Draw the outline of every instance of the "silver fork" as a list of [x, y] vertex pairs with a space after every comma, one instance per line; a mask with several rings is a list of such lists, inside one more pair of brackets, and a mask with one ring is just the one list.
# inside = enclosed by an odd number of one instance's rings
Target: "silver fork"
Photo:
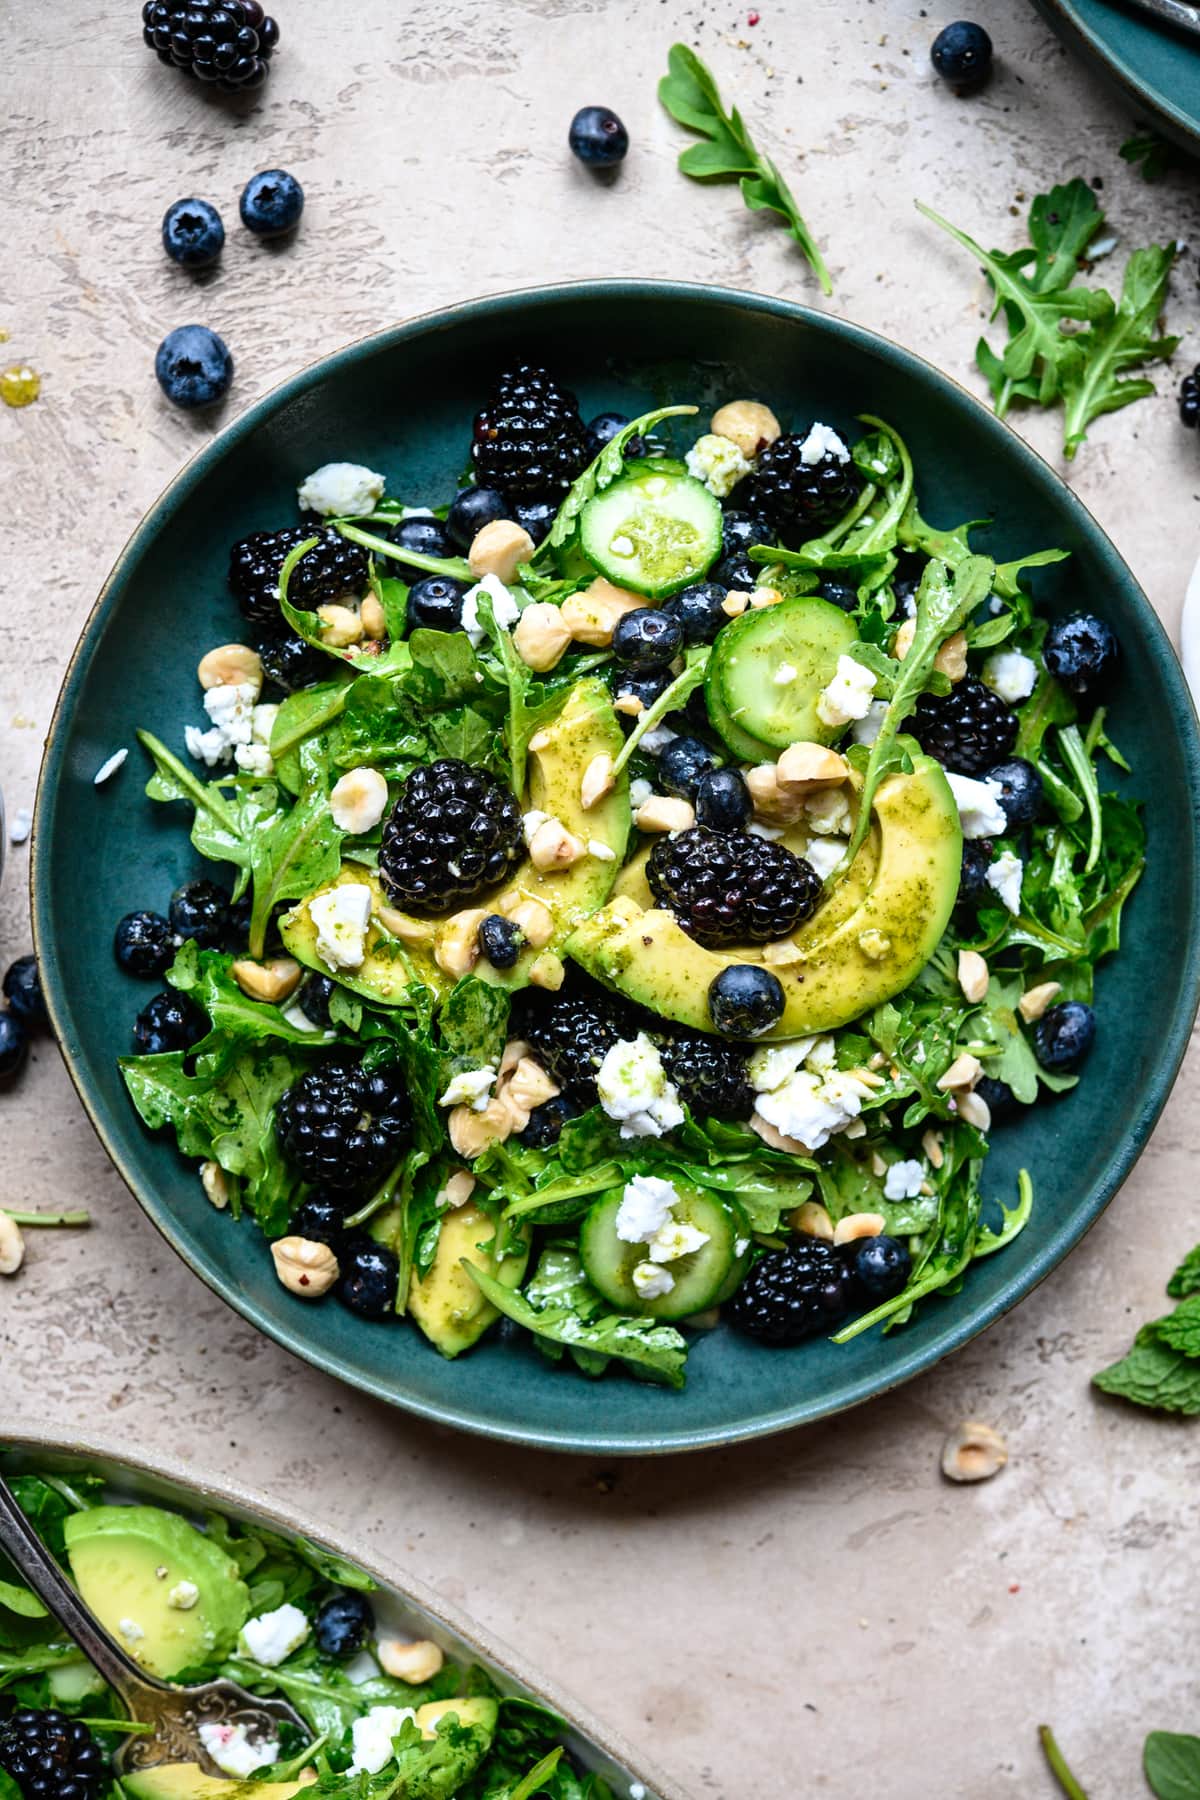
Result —
[[1200, 7], [1185, 0], [1127, 0], [1127, 3], [1153, 16], [1163, 22], [1171, 24], [1186, 32], [1200, 36]]
[[24, 1581], [117, 1693], [128, 1717], [151, 1729], [126, 1736], [113, 1758], [116, 1773], [176, 1762], [198, 1762], [206, 1773], [221, 1774], [198, 1735], [201, 1724], [243, 1726], [251, 1743], [274, 1739], [279, 1723], [294, 1725], [308, 1738], [312, 1733], [293, 1707], [283, 1699], [254, 1697], [233, 1681], [222, 1679], [189, 1687], [171, 1683], [146, 1674], [108, 1633], [85, 1605], [26, 1518], [6, 1482], [0, 1476], [0, 1547]]

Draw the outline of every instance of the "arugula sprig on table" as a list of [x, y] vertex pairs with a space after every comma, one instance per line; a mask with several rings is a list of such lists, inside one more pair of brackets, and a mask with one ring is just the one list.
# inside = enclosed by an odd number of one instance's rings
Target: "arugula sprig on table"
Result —
[[1035, 197], [1029, 213], [1029, 244], [1010, 252], [986, 251], [972, 237], [918, 201], [918, 209], [965, 248], [982, 266], [996, 296], [992, 319], [1003, 316], [1009, 337], [999, 353], [984, 337], [978, 341], [976, 359], [989, 384], [996, 411], [1002, 418], [1017, 401], [1064, 408], [1064, 456], [1073, 458], [1094, 420], [1156, 392], [1150, 379], [1130, 372], [1171, 357], [1179, 339], [1156, 334], [1177, 249], [1174, 242], [1133, 250], [1126, 263], [1120, 296], [1115, 300], [1106, 288], [1079, 282], [1080, 266], [1105, 219], [1088, 184], [1078, 178]]
[[1200, 1413], [1200, 1246], [1195, 1247], [1177, 1268], [1167, 1285], [1167, 1294], [1178, 1302], [1172, 1311], [1142, 1326], [1127, 1355], [1092, 1377], [1096, 1388], [1141, 1406], [1190, 1417]]
[[[1190, 1734], [1159, 1731], [1148, 1733], [1143, 1746], [1143, 1770], [1148, 1786], [1158, 1800], [1200, 1800], [1200, 1737]], [[1048, 1765], [1066, 1800], [1088, 1800], [1087, 1793], [1069, 1765], [1050, 1726], [1041, 1725], [1038, 1735]]]
[[660, 82], [657, 96], [675, 120], [702, 135], [705, 140], [682, 151], [677, 163], [682, 173], [697, 181], [737, 177], [745, 205], [752, 211], [769, 210], [780, 216], [805, 255], [826, 295], [832, 294], [832, 284], [823, 256], [775, 162], [757, 149], [737, 108], [726, 110], [712, 72], [688, 46], [677, 42], [668, 53], [668, 73]]

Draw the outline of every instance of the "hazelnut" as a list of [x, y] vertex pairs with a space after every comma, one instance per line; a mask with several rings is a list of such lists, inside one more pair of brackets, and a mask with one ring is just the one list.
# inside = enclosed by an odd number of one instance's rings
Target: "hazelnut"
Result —
[[512, 1073], [523, 1058], [531, 1054], [531, 1046], [526, 1040], [514, 1038], [507, 1041], [499, 1063], [498, 1075], [502, 1077]]
[[445, 1659], [442, 1651], [433, 1641], [421, 1640], [406, 1642], [392, 1638], [380, 1638], [377, 1643], [377, 1655], [380, 1665], [387, 1675], [415, 1686], [432, 1680], [441, 1670]]
[[530, 898], [522, 898], [519, 893], [502, 903], [502, 911], [521, 931], [528, 945], [537, 951], [544, 948], [554, 935], [554, 919], [549, 909], [540, 901]]
[[978, 1421], [964, 1421], [947, 1438], [942, 1450], [941, 1465], [944, 1476], [957, 1483], [977, 1482], [993, 1477], [1006, 1465], [1008, 1458], [1007, 1444], [1001, 1434], [989, 1425]]
[[561, 958], [552, 951], [545, 950], [535, 960], [529, 969], [529, 980], [532, 985], [551, 991], [557, 991], [562, 987], [565, 977], [565, 968]]
[[814, 1201], [807, 1201], [793, 1211], [790, 1216], [790, 1222], [794, 1230], [806, 1235], [812, 1236], [828, 1242], [834, 1242], [834, 1226], [829, 1212], [821, 1203]]
[[747, 610], [750, 602], [750, 596], [749, 591], [734, 589], [728, 592], [725, 599], [721, 604], [721, 610], [732, 618], [740, 616]]
[[570, 867], [585, 854], [585, 846], [581, 840], [565, 828], [557, 818], [550, 817], [539, 825], [530, 838], [528, 847], [530, 860], [539, 871], [546, 872]]
[[937, 652], [933, 665], [934, 669], [943, 674], [954, 684], [962, 680], [967, 672], [967, 639], [965, 633], [959, 630], [946, 639]]
[[784, 597], [780, 591], [770, 586], [760, 585], [750, 592], [748, 602], [750, 608], [758, 610], [773, 606], [781, 603]]
[[982, 1065], [974, 1055], [964, 1052], [957, 1057], [936, 1083], [938, 1089], [944, 1091], [964, 1091], [974, 1087], [983, 1072]]
[[366, 636], [371, 640], [380, 641], [387, 637], [387, 623], [386, 616], [382, 603], [373, 592], [367, 594], [361, 602], [359, 615]]
[[630, 717], [636, 718], [646, 710], [644, 701], [637, 695], [629, 693], [619, 695], [612, 703], [614, 711]]
[[800, 1141], [785, 1135], [775, 1126], [755, 1110], [748, 1121], [750, 1126], [763, 1141], [773, 1148], [806, 1157], [812, 1155], [809, 1147]]
[[529, 739], [528, 748], [530, 752], [539, 753], [549, 748], [553, 740], [552, 735], [548, 729], [540, 728]]
[[373, 911], [373, 919], [389, 935], [403, 942], [425, 945], [431, 941], [434, 930], [433, 922], [416, 919], [395, 908], [382, 904], [375, 904]]
[[785, 790], [780, 782], [777, 763], [765, 763], [749, 769], [745, 778], [756, 816], [765, 821], [784, 825], [796, 822], [804, 813], [804, 791], [799, 788]]
[[858, 934], [857, 942], [862, 953], [868, 960], [879, 961], [886, 957], [891, 948], [891, 938], [876, 928], [870, 928]]
[[891, 653], [894, 658], [901, 661], [906, 657], [913, 643], [916, 627], [915, 619], [909, 618], [901, 624], [894, 636], [891, 647]]
[[584, 773], [581, 784], [581, 803], [584, 810], [589, 810], [615, 788], [612, 757], [604, 752], [592, 758]]
[[712, 416], [711, 429], [714, 434], [730, 439], [747, 459], [752, 459], [781, 435], [781, 426], [773, 411], [763, 403], [751, 400], [739, 400], [722, 405]]
[[1026, 991], [1019, 1000], [1017, 1008], [1024, 1022], [1031, 1023], [1041, 1018], [1050, 1004], [1062, 990], [1061, 984], [1055, 981], [1050, 981], [1038, 985]]
[[849, 1214], [838, 1221], [834, 1229], [833, 1240], [836, 1246], [856, 1241], [863, 1238], [878, 1236], [885, 1230], [886, 1220], [882, 1214], [868, 1212]]
[[982, 955], [972, 950], [960, 950], [957, 961], [957, 979], [964, 997], [971, 1003], [983, 1002], [987, 995], [989, 984], [989, 971], [987, 962]]
[[690, 802], [680, 798], [652, 794], [637, 810], [634, 816], [634, 821], [640, 831], [657, 833], [682, 831], [695, 825], [695, 811]]
[[555, 667], [572, 640], [572, 633], [560, 607], [546, 602], [535, 602], [524, 609], [512, 632], [512, 641], [522, 661], [535, 672], [546, 672]]
[[508, 1080], [505, 1092], [528, 1113], [558, 1095], [562, 1091], [536, 1060], [528, 1056], [521, 1058]]
[[492, 573], [506, 586], [513, 582], [521, 565], [527, 562], [534, 553], [535, 545], [529, 533], [514, 521], [506, 519], [491, 520], [477, 532], [471, 543], [468, 554], [468, 563], [472, 574], [477, 581]]
[[584, 590], [568, 597], [560, 609], [563, 622], [574, 640], [599, 648], [606, 648], [610, 643], [617, 622], [625, 613], [646, 606], [645, 598], [622, 588], [599, 576]]
[[23, 1263], [25, 1252], [24, 1239], [19, 1224], [8, 1214], [0, 1209], [0, 1275], [14, 1275]]
[[788, 746], [780, 755], [775, 766], [777, 786], [788, 793], [805, 795], [839, 786], [847, 780], [850, 768], [844, 757], [826, 746], [811, 742], [799, 742]]
[[253, 1000], [275, 1004], [287, 999], [299, 986], [302, 975], [301, 965], [293, 958], [281, 956], [262, 963], [247, 959], [239, 959], [232, 964], [231, 972], [242, 992]]
[[210, 1203], [218, 1210], [223, 1210], [229, 1205], [230, 1193], [227, 1174], [218, 1162], [211, 1160], [201, 1163], [199, 1174], [203, 1190]]
[[510, 1115], [500, 1100], [493, 1096], [482, 1111], [466, 1105], [455, 1106], [448, 1115], [447, 1128], [450, 1141], [456, 1153], [467, 1160], [472, 1160], [511, 1135], [513, 1127]]
[[205, 654], [198, 665], [197, 672], [201, 687], [206, 690], [222, 686], [251, 685], [258, 694], [263, 687], [264, 673], [260, 655], [252, 648], [236, 642], [216, 647]]
[[388, 802], [388, 787], [385, 777], [375, 768], [361, 766], [349, 770], [338, 779], [330, 794], [330, 809], [334, 824], [343, 832], [357, 836], [373, 830], [382, 818]]
[[321, 641], [332, 648], [345, 648], [363, 641], [364, 627], [359, 613], [345, 605], [334, 603], [318, 606], [316, 613], [321, 625]]
[[884, 1179], [887, 1173], [888, 1164], [878, 1151], [873, 1151], [871, 1157], [871, 1172], [878, 1179]]
[[470, 1199], [476, 1186], [476, 1178], [466, 1170], [457, 1170], [448, 1177], [435, 1197], [435, 1206], [442, 1210], [454, 1210], [463, 1205]]
[[433, 952], [435, 962], [446, 974], [459, 978], [471, 972], [479, 958], [478, 931], [487, 910], [482, 908], [470, 908], [453, 915], [436, 933]]
[[290, 1292], [307, 1299], [320, 1298], [330, 1289], [339, 1276], [339, 1265], [333, 1250], [327, 1245], [297, 1236], [288, 1236], [272, 1242], [271, 1251], [276, 1273], [280, 1281]]

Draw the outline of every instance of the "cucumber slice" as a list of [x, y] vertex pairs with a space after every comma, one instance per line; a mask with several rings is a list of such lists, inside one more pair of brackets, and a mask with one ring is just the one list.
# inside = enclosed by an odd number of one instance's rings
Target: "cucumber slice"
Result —
[[736, 1201], [674, 1181], [680, 1202], [673, 1208], [673, 1219], [704, 1232], [709, 1240], [698, 1250], [664, 1265], [674, 1280], [672, 1291], [652, 1299], [642, 1298], [632, 1281], [633, 1268], [650, 1258], [646, 1244], [625, 1242], [617, 1236], [616, 1217], [624, 1196], [623, 1186], [609, 1191], [593, 1204], [582, 1225], [579, 1251], [586, 1275], [601, 1294], [620, 1310], [663, 1320], [679, 1320], [706, 1309], [735, 1287], [747, 1263], [751, 1233], [747, 1219]]
[[757, 764], [776, 761], [776, 749], [754, 737], [740, 727], [727, 708], [717, 683], [706, 679], [705, 692], [706, 707], [712, 727], [735, 756], [745, 762]]
[[652, 599], [665, 598], [700, 579], [722, 551], [722, 511], [717, 499], [699, 482], [688, 476], [661, 472], [652, 467], [619, 480], [587, 502], [580, 516], [580, 543], [590, 563], [613, 583]]
[[[829, 742], [837, 733], [818, 718], [816, 701], [836, 672], [839, 656], [849, 652], [857, 639], [857, 625], [843, 611], [817, 596], [803, 595], [743, 614], [718, 634], [707, 670], [706, 695], [714, 725], [725, 735], [717, 716], [726, 719], [741, 738], [768, 746], [768, 755], [795, 742]], [[748, 755], [727, 738], [737, 755]]]

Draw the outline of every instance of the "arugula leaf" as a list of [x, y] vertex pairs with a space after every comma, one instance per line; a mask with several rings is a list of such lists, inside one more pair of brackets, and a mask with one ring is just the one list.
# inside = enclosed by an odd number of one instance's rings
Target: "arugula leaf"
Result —
[[1062, 391], [1065, 404], [1065, 456], [1072, 460], [1094, 419], [1156, 393], [1155, 385], [1145, 377], [1131, 379], [1126, 372], [1150, 361], [1169, 359], [1178, 345], [1178, 336], [1155, 336], [1157, 320], [1164, 306], [1176, 249], [1174, 243], [1133, 251], [1126, 264], [1120, 300], [1115, 307], [1105, 292], [1105, 307], [1092, 314], [1091, 331], [1071, 339], [1062, 358]]
[[[152, 734], [140, 729], [136, 735], [155, 763], [155, 772], [146, 785], [146, 796], [159, 801], [185, 800], [196, 810], [190, 839], [199, 853], [211, 860], [229, 862], [239, 870], [233, 897], [237, 900], [245, 889], [250, 873], [250, 841], [255, 823], [274, 808], [276, 793], [273, 784], [246, 783], [231, 775], [208, 782], [200, 780]], [[234, 795], [227, 798], [222, 789], [235, 783]]]
[[338, 875], [343, 834], [333, 821], [329, 805], [324, 761], [319, 744], [307, 739], [299, 748], [302, 790], [292, 809], [260, 821], [249, 839], [249, 864], [254, 887], [249, 939], [250, 956], [260, 960], [264, 953], [266, 932], [274, 907], [288, 899], [300, 899]]
[[0, 1607], [27, 1619], [42, 1619], [48, 1616], [46, 1608], [30, 1591], [23, 1587], [0, 1579]]
[[1172, 144], [1150, 132], [1144, 132], [1131, 137], [1120, 146], [1119, 157], [1136, 169], [1146, 183], [1157, 183], [1171, 170], [1186, 167], [1186, 159]]
[[686, 1341], [674, 1327], [648, 1318], [605, 1312], [605, 1303], [586, 1280], [574, 1251], [560, 1248], [555, 1252], [547, 1250], [527, 1294], [515, 1292], [466, 1260], [462, 1265], [495, 1308], [539, 1338], [557, 1360], [568, 1349], [586, 1374], [600, 1374], [610, 1359], [617, 1359], [644, 1377], [681, 1389], [685, 1381]]
[[249, 999], [230, 974], [233, 956], [213, 950], [201, 950], [194, 940], [185, 941], [165, 977], [169, 984], [193, 999], [209, 1017], [214, 1030], [228, 1039], [264, 1040], [270, 1038], [308, 1048], [329, 1043], [333, 1034], [300, 1029], [287, 1020], [278, 1005]]
[[[472, 583], [474, 578], [467, 560], [461, 557], [439, 558], [416, 552], [343, 521], [336, 521], [336, 527], [342, 536], [368, 550], [374, 555], [401, 562], [407, 566], [417, 568], [426, 574], [437, 574]], [[307, 543], [291, 554], [298, 560], [312, 545]]]
[[672, 117], [707, 140], [682, 151], [677, 163], [682, 173], [696, 180], [738, 177], [744, 204], [751, 210], [771, 210], [783, 218], [791, 235], [801, 247], [825, 294], [832, 294], [832, 285], [824, 259], [775, 163], [757, 150], [737, 109], [726, 111], [712, 73], [688, 46], [677, 42], [668, 52], [668, 73], [659, 83], [658, 98]]
[[1147, 1782], [1158, 1800], [1200, 1800], [1200, 1736], [1153, 1730], [1146, 1738], [1143, 1753], [1143, 1766]]
[[577, 519], [587, 502], [617, 479], [623, 473], [625, 448], [632, 438], [647, 434], [659, 423], [670, 417], [695, 415], [699, 410], [695, 405], [683, 404], [659, 408], [633, 419], [610, 440], [571, 485], [559, 508], [544, 546], [553, 549], [564, 545], [574, 534]]

